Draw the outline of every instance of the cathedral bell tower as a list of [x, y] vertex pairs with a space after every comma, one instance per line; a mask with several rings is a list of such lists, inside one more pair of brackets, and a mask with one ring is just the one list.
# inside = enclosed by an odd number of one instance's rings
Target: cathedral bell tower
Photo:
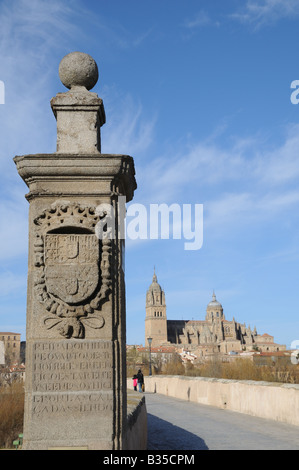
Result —
[[165, 294], [161, 287], [157, 281], [157, 277], [155, 271], [154, 272], [153, 279], [151, 285], [150, 285], [146, 295], [146, 307], [145, 330], [145, 347], [149, 346], [148, 345], [148, 337], [152, 337], [152, 346], [156, 347], [161, 345], [167, 343], [167, 322], [166, 311]]

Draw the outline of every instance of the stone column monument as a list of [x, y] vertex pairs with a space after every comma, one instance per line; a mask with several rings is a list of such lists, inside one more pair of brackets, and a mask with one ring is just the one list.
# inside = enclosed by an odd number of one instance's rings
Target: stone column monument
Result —
[[[124, 262], [124, 241], [119, 235], [119, 196], [124, 196], [127, 202], [132, 199], [136, 184], [133, 158], [128, 155], [101, 154], [100, 128], [105, 122], [105, 114], [102, 100], [91, 89], [98, 80], [98, 64], [87, 54], [73, 52], [63, 58], [59, 67], [60, 80], [70, 91], [57, 94], [50, 102], [57, 124], [57, 153], [19, 156], [14, 158], [19, 173], [30, 189], [26, 197], [29, 202], [29, 252], [28, 273], [24, 439], [23, 449], [53, 449], [57, 448], [118, 450], [125, 448], [126, 410], [126, 377], [125, 366], [126, 332]], [[107, 214], [102, 208], [112, 206], [115, 226], [114, 236], [96, 236], [97, 225], [104, 221]]]

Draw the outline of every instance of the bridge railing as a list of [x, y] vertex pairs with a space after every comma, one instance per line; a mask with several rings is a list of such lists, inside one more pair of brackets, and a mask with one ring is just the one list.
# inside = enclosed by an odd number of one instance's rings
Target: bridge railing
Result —
[[[190, 401], [213, 406], [250, 415], [283, 422], [295, 425], [299, 425], [299, 385], [256, 381], [247, 381], [196, 377], [174, 376], [158, 376], [145, 377], [145, 391], [161, 394]], [[128, 378], [128, 389], [132, 388], [132, 380]]]

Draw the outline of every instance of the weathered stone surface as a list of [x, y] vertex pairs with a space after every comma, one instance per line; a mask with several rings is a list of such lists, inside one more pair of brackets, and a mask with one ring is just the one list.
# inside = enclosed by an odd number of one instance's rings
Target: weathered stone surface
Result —
[[147, 450], [147, 412], [145, 400], [145, 396], [137, 392], [128, 389], [127, 396], [128, 427], [127, 431], [126, 440], [126, 448], [129, 450]]
[[69, 444], [70, 446], [75, 441], [81, 445], [86, 444], [88, 448], [97, 447], [112, 448], [114, 430], [112, 417], [114, 410], [113, 371], [113, 345], [111, 341], [99, 340], [86, 341], [72, 340], [56, 340], [31, 341], [28, 346], [28, 359], [33, 366], [30, 375], [30, 383], [26, 385], [32, 390], [27, 397], [26, 405], [27, 441], [26, 447], [29, 449], [42, 447], [46, 442], [46, 447]]
[[[235, 380], [200, 377], [166, 376], [153, 376], [145, 378], [146, 388], [147, 392], [152, 392], [193, 402], [200, 404], [207, 405], [271, 420], [279, 421], [293, 425], [299, 426], [299, 385], [247, 380]], [[132, 379], [128, 379], [128, 386], [131, 386]]]
[[59, 75], [62, 82], [69, 89], [73, 87], [82, 86], [86, 87], [87, 91], [94, 87], [97, 82], [98, 78], [98, 68], [96, 63], [93, 58], [89, 55], [81, 52], [76, 51], [69, 54], [64, 57], [61, 61], [59, 67]]
[[134, 161], [132, 157], [125, 155], [103, 154], [96, 155], [84, 154], [59, 154], [59, 159], [57, 154], [37, 154], [33, 155], [17, 156], [14, 159], [20, 175], [24, 180], [31, 191], [26, 196], [29, 201], [33, 199], [37, 196], [42, 196], [54, 202], [59, 198], [66, 197], [84, 197], [84, 199], [91, 197], [96, 198], [98, 205], [103, 197], [107, 201], [119, 194], [125, 194], [127, 203], [132, 200], [136, 187]]
[[125, 155], [104, 155], [100, 153], [99, 133], [89, 119], [98, 124], [104, 124], [102, 101], [94, 94], [86, 90], [73, 92], [73, 85], [69, 92], [58, 95], [50, 101], [58, 124], [57, 153], [18, 156], [14, 159], [19, 173], [29, 188], [29, 247], [27, 308], [25, 410], [23, 449], [45, 449], [63, 447], [98, 449], [124, 449], [127, 420], [125, 366], [125, 288], [123, 266], [124, 240], [119, 238], [117, 216], [115, 238], [98, 239], [95, 233], [97, 224], [103, 215], [96, 208], [103, 203], [116, 206], [118, 195], [125, 196], [127, 201], [132, 199], [136, 185], [133, 158]]
[[101, 150], [100, 128], [106, 121], [103, 103], [96, 93], [92, 93], [88, 91], [95, 85], [98, 79], [98, 70], [97, 65], [93, 58], [87, 54], [79, 52], [73, 52], [64, 57], [61, 62], [59, 68], [59, 74], [62, 82], [70, 91], [63, 93], [58, 93], [51, 101], [51, 106], [57, 122], [57, 152], [69, 154], [84, 153], [82, 154], [94, 153], [98, 154]]

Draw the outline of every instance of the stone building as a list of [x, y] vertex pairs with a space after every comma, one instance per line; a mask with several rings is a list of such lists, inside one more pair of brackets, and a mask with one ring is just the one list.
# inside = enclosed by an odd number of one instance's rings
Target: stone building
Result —
[[5, 358], [6, 362], [11, 363], [19, 363], [20, 361], [20, 341], [21, 335], [20, 333], [8, 332], [0, 332], [0, 341], [4, 343]]
[[238, 352], [254, 350], [264, 352], [273, 352], [286, 350], [286, 346], [274, 343], [274, 337], [267, 334], [259, 335], [255, 326], [253, 330], [244, 323], [242, 324], [234, 319], [228, 321], [225, 317], [222, 305], [216, 298], [215, 292], [213, 294], [212, 299], [207, 306], [205, 320], [167, 320], [165, 293], [159, 284], [157, 278], [155, 271], [152, 282], [149, 287], [146, 296], [145, 339], [146, 347], [148, 343], [148, 337], [152, 337], [152, 346], [157, 347], [164, 344], [173, 345], [180, 349], [183, 347], [195, 352], [198, 358], [203, 358], [217, 354], [228, 354], [232, 352]]
[[0, 339], [0, 366], [3, 365], [5, 365], [5, 352], [4, 341], [1, 341]]

